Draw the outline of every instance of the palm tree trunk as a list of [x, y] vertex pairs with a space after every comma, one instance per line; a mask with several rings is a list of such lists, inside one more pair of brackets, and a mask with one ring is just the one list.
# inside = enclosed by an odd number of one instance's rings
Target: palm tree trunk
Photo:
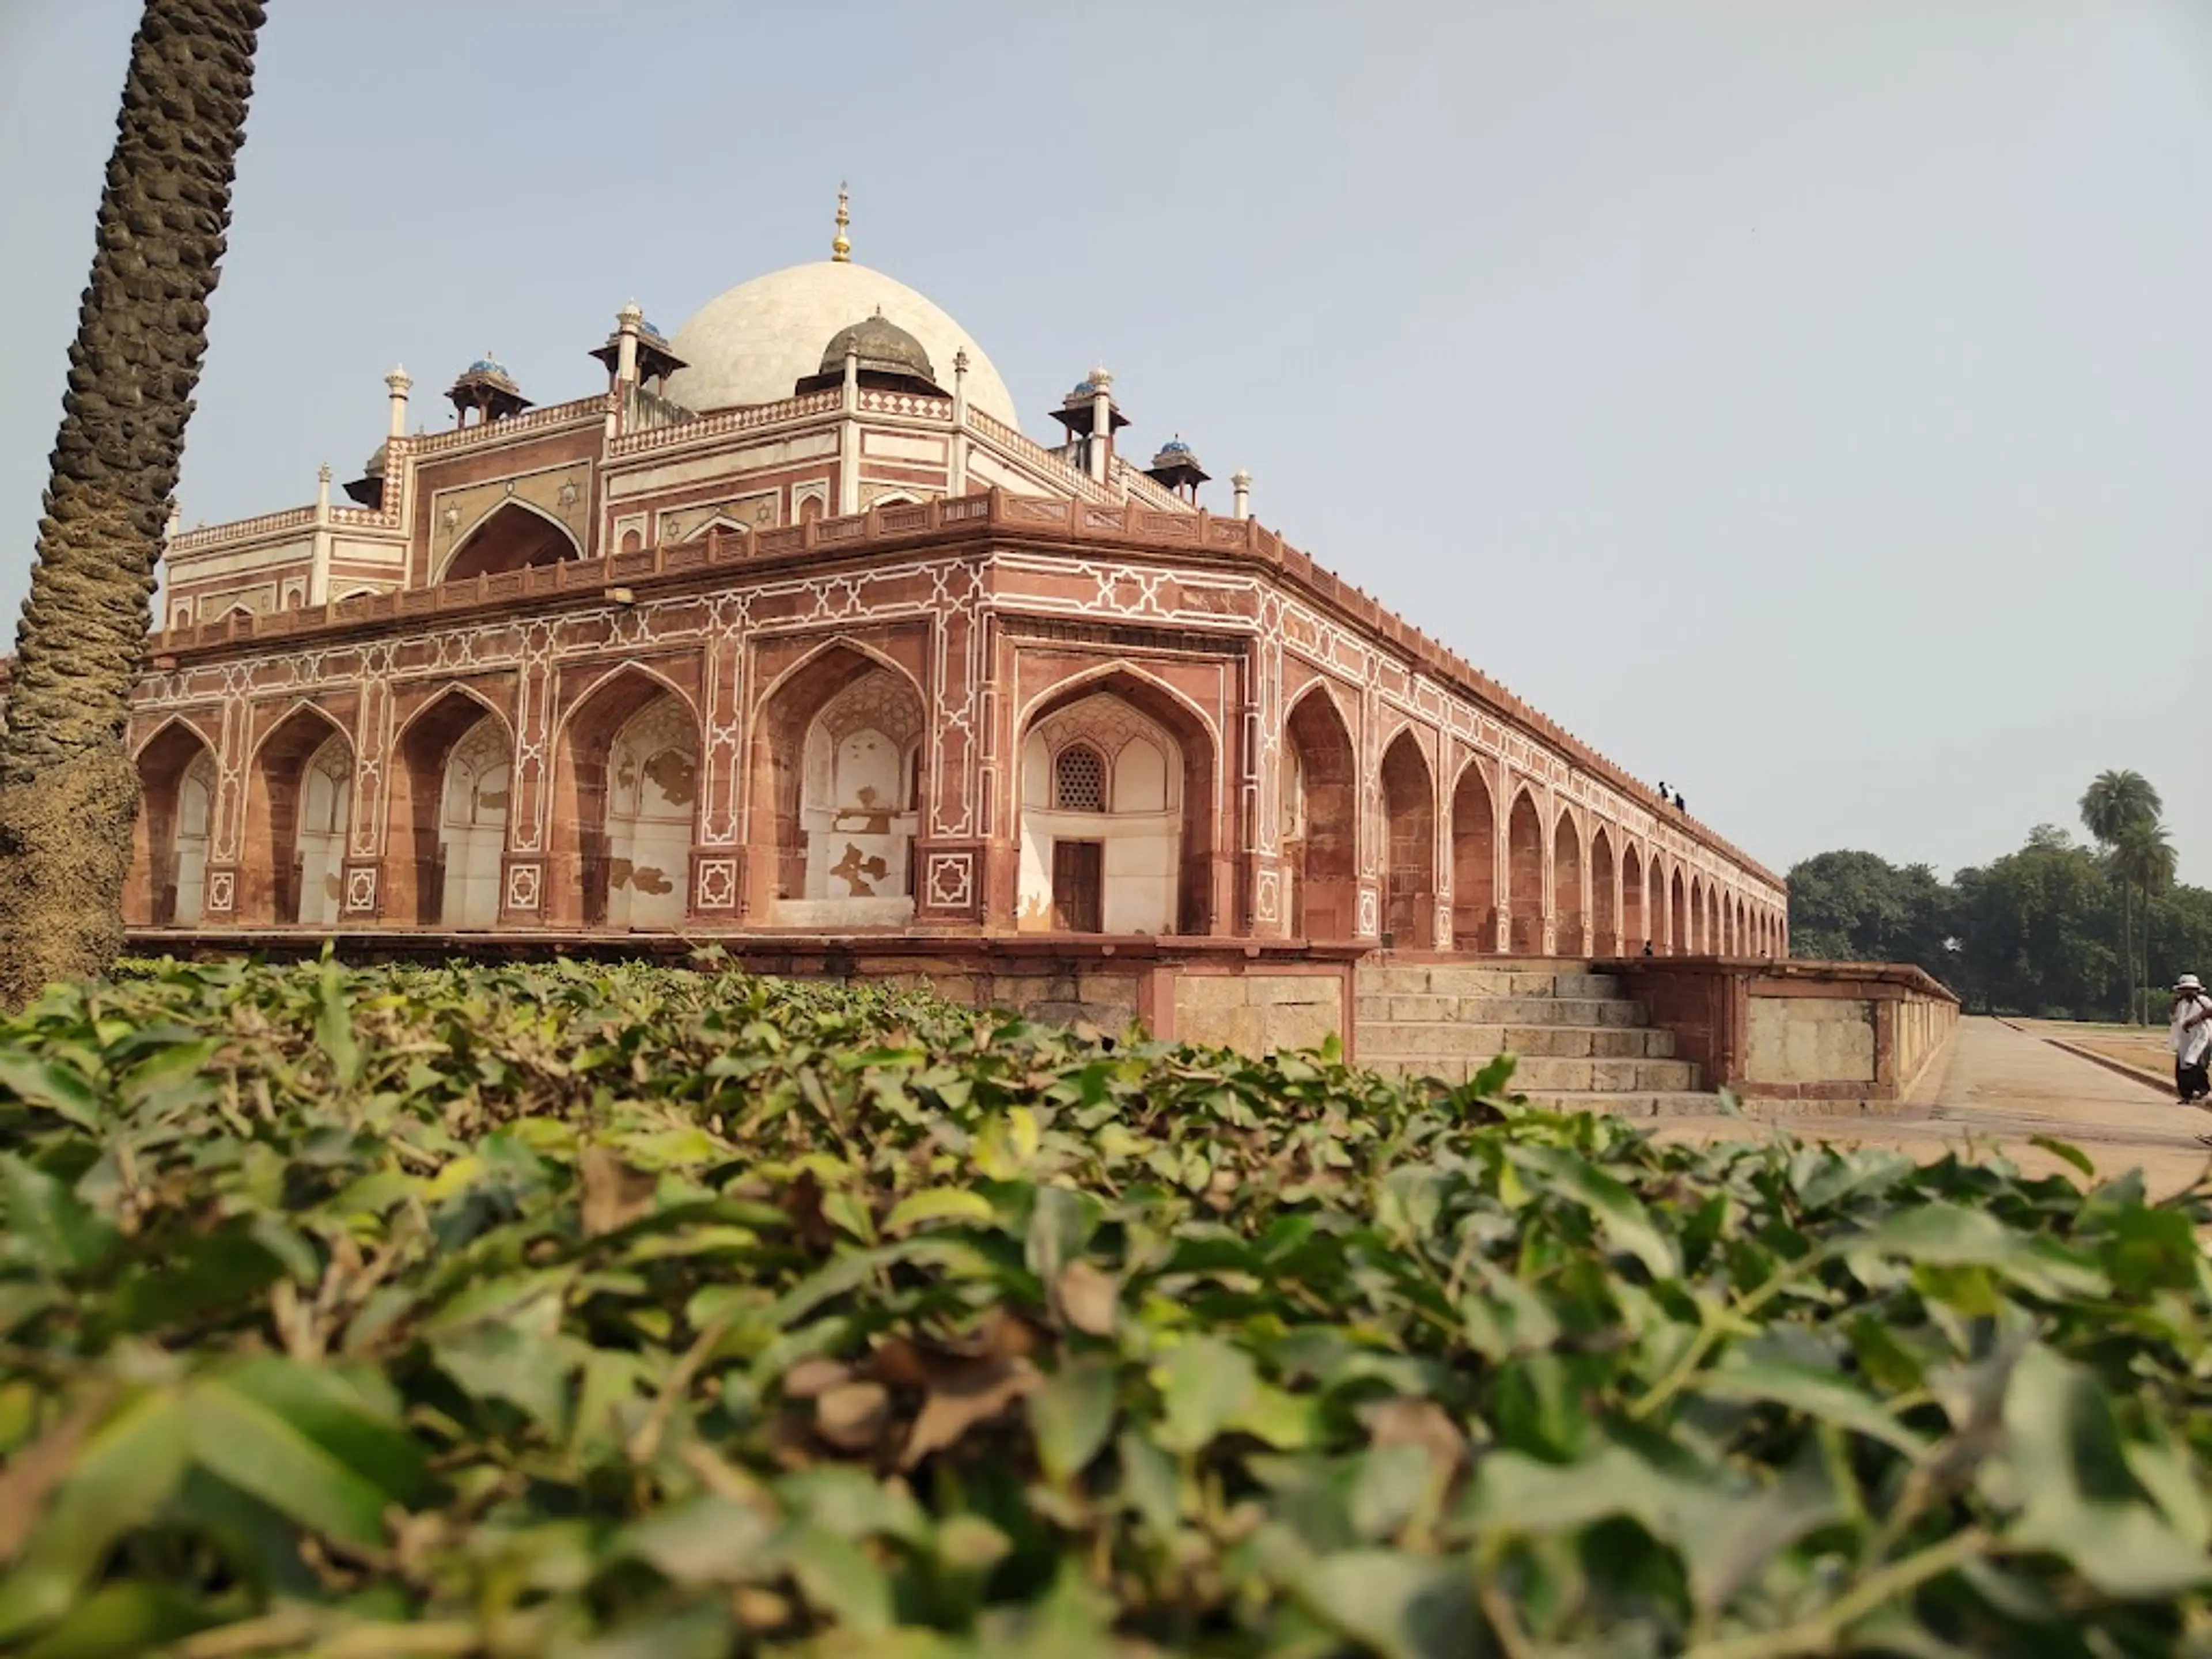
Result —
[[2123, 913], [2124, 976], [2127, 1000], [2124, 1024], [2133, 1024], [2136, 1022], [2136, 959], [2132, 937], [2131, 884], [2124, 875], [2120, 882]]
[[138, 778], [123, 742], [132, 690], [142, 670], [155, 568], [205, 347], [209, 300], [217, 283], [264, 7], [260, 0], [147, 0], [132, 48], [64, 404], [0, 746], [0, 1006], [21, 1006], [52, 981], [104, 971], [122, 945], [120, 904], [138, 801]]

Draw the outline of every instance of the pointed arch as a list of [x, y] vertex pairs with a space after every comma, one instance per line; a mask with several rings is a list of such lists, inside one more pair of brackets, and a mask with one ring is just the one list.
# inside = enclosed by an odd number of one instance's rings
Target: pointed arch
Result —
[[[924, 698], [923, 688], [906, 667], [877, 647], [841, 633], [823, 641], [777, 675], [757, 694], [755, 726], [757, 732], [768, 708], [783, 696], [802, 676], [817, 677], [822, 665], [835, 660], [848, 668], [871, 666], [885, 670], [902, 680], [918, 700]], [[860, 659], [860, 665], [851, 663], [850, 659]]]
[[1436, 789], [1433, 774], [1413, 726], [1401, 727], [1385, 748], [1377, 776], [1384, 820], [1384, 929], [1398, 949], [1423, 950], [1434, 948], [1436, 903]]
[[1588, 949], [1597, 954], [1610, 957], [1622, 953], [1616, 890], [1618, 873], [1612, 841], [1604, 824], [1595, 826], [1590, 836], [1589, 861], [1591, 938]]
[[1708, 935], [1708, 895], [1702, 872], [1692, 872], [1688, 883], [1687, 894], [1689, 911], [1687, 939], [1688, 955], [1704, 955], [1709, 953], [1710, 945]]
[[1541, 817], [1532, 793], [1525, 786], [1516, 793], [1508, 822], [1509, 908], [1510, 923], [1510, 950], [1515, 955], [1532, 957], [1543, 954], [1546, 914], [1546, 878], [1547, 851]]
[[1584, 901], [1585, 870], [1579, 830], [1571, 808], [1562, 807], [1556, 820], [1553, 836], [1553, 887], [1555, 922], [1553, 950], [1559, 955], [1579, 957], [1588, 954], [1586, 934], [1588, 914]]
[[1287, 895], [1285, 909], [1291, 937], [1324, 940], [1348, 940], [1356, 936], [1358, 922], [1358, 766], [1350, 724], [1326, 683], [1316, 680], [1297, 695], [1286, 714], [1279, 762], [1280, 846]]
[[1625, 840], [1620, 858], [1621, 907], [1620, 911], [1621, 951], [1629, 955], [1639, 954], [1650, 938], [1647, 921], [1646, 870], [1640, 851], [1632, 840]]
[[1679, 863], [1671, 863], [1668, 886], [1668, 933], [1667, 954], [1677, 956], [1692, 954], [1687, 897], [1682, 869]]
[[700, 743], [697, 716], [691, 700], [664, 674], [645, 664], [626, 660], [599, 676], [562, 710], [555, 728], [546, 917], [550, 922], [663, 930], [679, 927], [688, 910], [691, 848], [695, 842]]
[[895, 660], [860, 641], [841, 635], [822, 641], [774, 679], [757, 702], [749, 747], [747, 911], [775, 925], [873, 927], [902, 925], [912, 915], [915, 849], [921, 819], [926, 700], [912, 676]]
[[141, 806], [133, 830], [132, 873], [125, 891], [125, 920], [138, 926], [196, 926], [202, 919], [206, 869], [210, 855], [216, 775], [216, 748], [193, 724], [180, 716], [172, 716], [140, 745], [135, 757], [141, 789]]
[[246, 770], [246, 831], [240, 862], [235, 914], [243, 923], [321, 924], [334, 921], [346, 830], [349, 828], [354, 754], [350, 735], [328, 711], [307, 699], [299, 699], [274, 722], [254, 746]]
[[1492, 954], [1498, 949], [1497, 921], [1497, 828], [1495, 799], [1480, 757], [1470, 757], [1461, 769], [1452, 791], [1450, 826], [1453, 874], [1453, 936], [1455, 949]]
[[[1011, 891], [997, 896], [1026, 931], [1082, 931], [1088, 891], [1097, 890], [1096, 923], [1105, 931], [1200, 934], [1213, 932], [1226, 873], [1217, 868], [1217, 830], [1222, 821], [1218, 733], [1206, 712], [1174, 687], [1133, 662], [1107, 662], [1071, 676], [1031, 698], [1018, 718], [1013, 812], [1019, 854]], [[1047, 793], [1035, 787], [1050, 751], [1053, 730], [1103, 723], [1155, 744], [1165, 759], [1169, 799], [1163, 811], [1131, 817], [1100, 833], [1053, 813]], [[1133, 721], [1114, 719], [1117, 703], [1135, 717]]]
[[[495, 916], [504, 845], [507, 780], [498, 774], [512, 763], [513, 729], [508, 716], [480, 691], [463, 683], [449, 683], [402, 721], [395, 735], [388, 784], [384, 908], [387, 917], [428, 926], [488, 926]], [[450, 763], [465, 741], [470, 744], [465, 799], [447, 799], [454, 786]]]
[[574, 532], [554, 514], [515, 495], [506, 498], [485, 514], [458, 538], [433, 578], [433, 585], [581, 559], [584, 551]]
[[212, 753], [216, 746], [216, 740], [188, 715], [179, 713], [168, 715], [136, 746], [132, 752], [134, 763], [141, 760], [154, 750], [155, 744], [174, 741], [170, 736], [173, 732], [179, 732], [194, 743]]

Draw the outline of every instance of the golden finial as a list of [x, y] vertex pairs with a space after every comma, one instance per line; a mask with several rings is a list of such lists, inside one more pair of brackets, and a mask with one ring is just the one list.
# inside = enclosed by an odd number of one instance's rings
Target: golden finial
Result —
[[849, 262], [851, 243], [847, 234], [850, 222], [848, 209], [848, 191], [846, 184], [841, 180], [836, 220], [836, 234], [833, 240], [833, 262]]

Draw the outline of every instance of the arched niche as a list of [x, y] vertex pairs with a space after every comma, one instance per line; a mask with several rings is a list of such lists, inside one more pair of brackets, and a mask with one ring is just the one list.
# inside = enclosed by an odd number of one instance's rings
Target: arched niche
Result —
[[506, 722], [482, 702], [457, 687], [445, 691], [409, 720], [399, 738], [391, 784], [390, 844], [387, 848], [386, 911], [391, 918], [447, 928], [482, 928], [495, 925], [500, 906], [500, 880], [511, 778], [512, 745]]
[[1621, 921], [1622, 950], [1628, 954], [1640, 953], [1650, 937], [1647, 924], [1646, 873], [1644, 864], [1637, 847], [1632, 842], [1624, 845], [1621, 855]]
[[641, 931], [679, 929], [688, 912], [688, 887], [697, 795], [699, 748], [696, 724], [688, 702], [659, 679], [638, 668], [625, 668], [600, 681], [562, 720], [556, 746], [547, 916], [550, 921]]
[[1524, 788], [1516, 797], [1508, 823], [1509, 900], [1512, 953], [1529, 957], [1542, 954], [1546, 909], [1544, 836], [1540, 817], [1532, 795]]
[[339, 917], [345, 841], [349, 824], [354, 759], [351, 744], [336, 722], [321, 710], [304, 704], [291, 710], [262, 740], [248, 771], [246, 830], [237, 908], [241, 921], [331, 927]]
[[490, 512], [464, 536], [447, 560], [439, 580], [451, 582], [556, 563], [581, 557], [580, 550], [568, 530], [542, 510], [512, 499]]
[[1454, 945], [1456, 949], [1491, 954], [1498, 950], [1496, 884], [1496, 821], [1494, 799], [1479, 763], [1470, 763], [1462, 769], [1454, 790], [1451, 808]]
[[1619, 908], [1616, 889], [1618, 873], [1612, 840], [1603, 824], [1592, 830], [1589, 852], [1592, 936], [1588, 949], [1602, 956], [1619, 955], [1623, 948], [1619, 923]]
[[141, 750], [137, 759], [142, 793], [141, 809], [134, 832], [134, 878], [129, 888], [127, 920], [153, 927], [192, 927], [204, 920], [206, 874], [210, 852], [217, 771], [212, 751], [196, 732], [179, 722], [171, 722]]
[[1435, 787], [1429, 765], [1412, 730], [1401, 730], [1386, 748], [1378, 773], [1384, 821], [1384, 887], [1383, 927], [1397, 949], [1433, 949], [1435, 921]]
[[1677, 866], [1671, 870], [1668, 884], [1668, 929], [1667, 954], [1680, 956], [1692, 954], [1685, 884], [1680, 867]]
[[799, 927], [889, 927], [906, 925], [915, 911], [915, 844], [919, 833], [925, 717], [920, 694], [908, 676], [848, 646], [838, 645], [811, 659], [781, 682], [763, 709], [754, 744], [752, 840], [767, 856], [772, 882], [765, 896], [772, 925]]
[[1583, 901], [1584, 872], [1579, 831], [1571, 813], [1563, 809], [1556, 822], [1553, 845], [1553, 888], [1555, 913], [1554, 948], [1559, 954], [1575, 956], [1587, 954], [1585, 933], [1587, 915]]
[[[1021, 740], [1017, 923], [1023, 930], [1155, 935], [1207, 933], [1212, 926], [1212, 743], [1202, 723], [1170, 696], [1139, 676], [1116, 675], [1076, 688], [1032, 715]], [[1091, 787], [1094, 764], [1104, 775]]]
[[1287, 720], [1280, 765], [1280, 830], [1285, 898], [1284, 910], [1289, 936], [1319, 940], [1349, 940], [1356, 935], [1358, 919], [1357, 837], [1358, 809], [1357, 767], [1351, 735], [1333, 697], [1317, 685], [1298, 698]]

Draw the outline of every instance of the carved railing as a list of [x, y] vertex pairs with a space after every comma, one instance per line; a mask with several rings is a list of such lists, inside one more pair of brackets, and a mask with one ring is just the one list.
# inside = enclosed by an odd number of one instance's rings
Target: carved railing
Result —
[[988, 448], [999, 450], [1001, 459], [1039, 471], [1056, 485], [1068, 489], [1086, 501], [1109, 506], [1117, 500], [1112, 491], [1068, 465], [1064, 459], [1016, 429], [971, 406], [966, 411], [969, 431]]
[[292, 528], [313, 526], [317, 510], [312, 506], [301, 508], [289, 509], [180, 532], [168, 539], [167, 549], [172, 554], [229, 541], [258, 538]]
[[1109, 461], [1109, 480], [1118, 485], [1130, 498], [1161, 511], [1182, 514], [1194, 513], [1194, 507], [1117, 454]]
[[658, 448], [692, 443], [729, 434], [787, 422], [837, 410], [842, 404], [842, 390], [830, 390], [750, 407], [727, 410], [620, 434], [608, 446], [609, 458], [624, 457]]
[[494, 442], [569, 424], [605, 418], [606, 394], [602, 394], [529, 410], [500, 420], [413, 437], [413, 453], [417, 458], [481, 442]]

